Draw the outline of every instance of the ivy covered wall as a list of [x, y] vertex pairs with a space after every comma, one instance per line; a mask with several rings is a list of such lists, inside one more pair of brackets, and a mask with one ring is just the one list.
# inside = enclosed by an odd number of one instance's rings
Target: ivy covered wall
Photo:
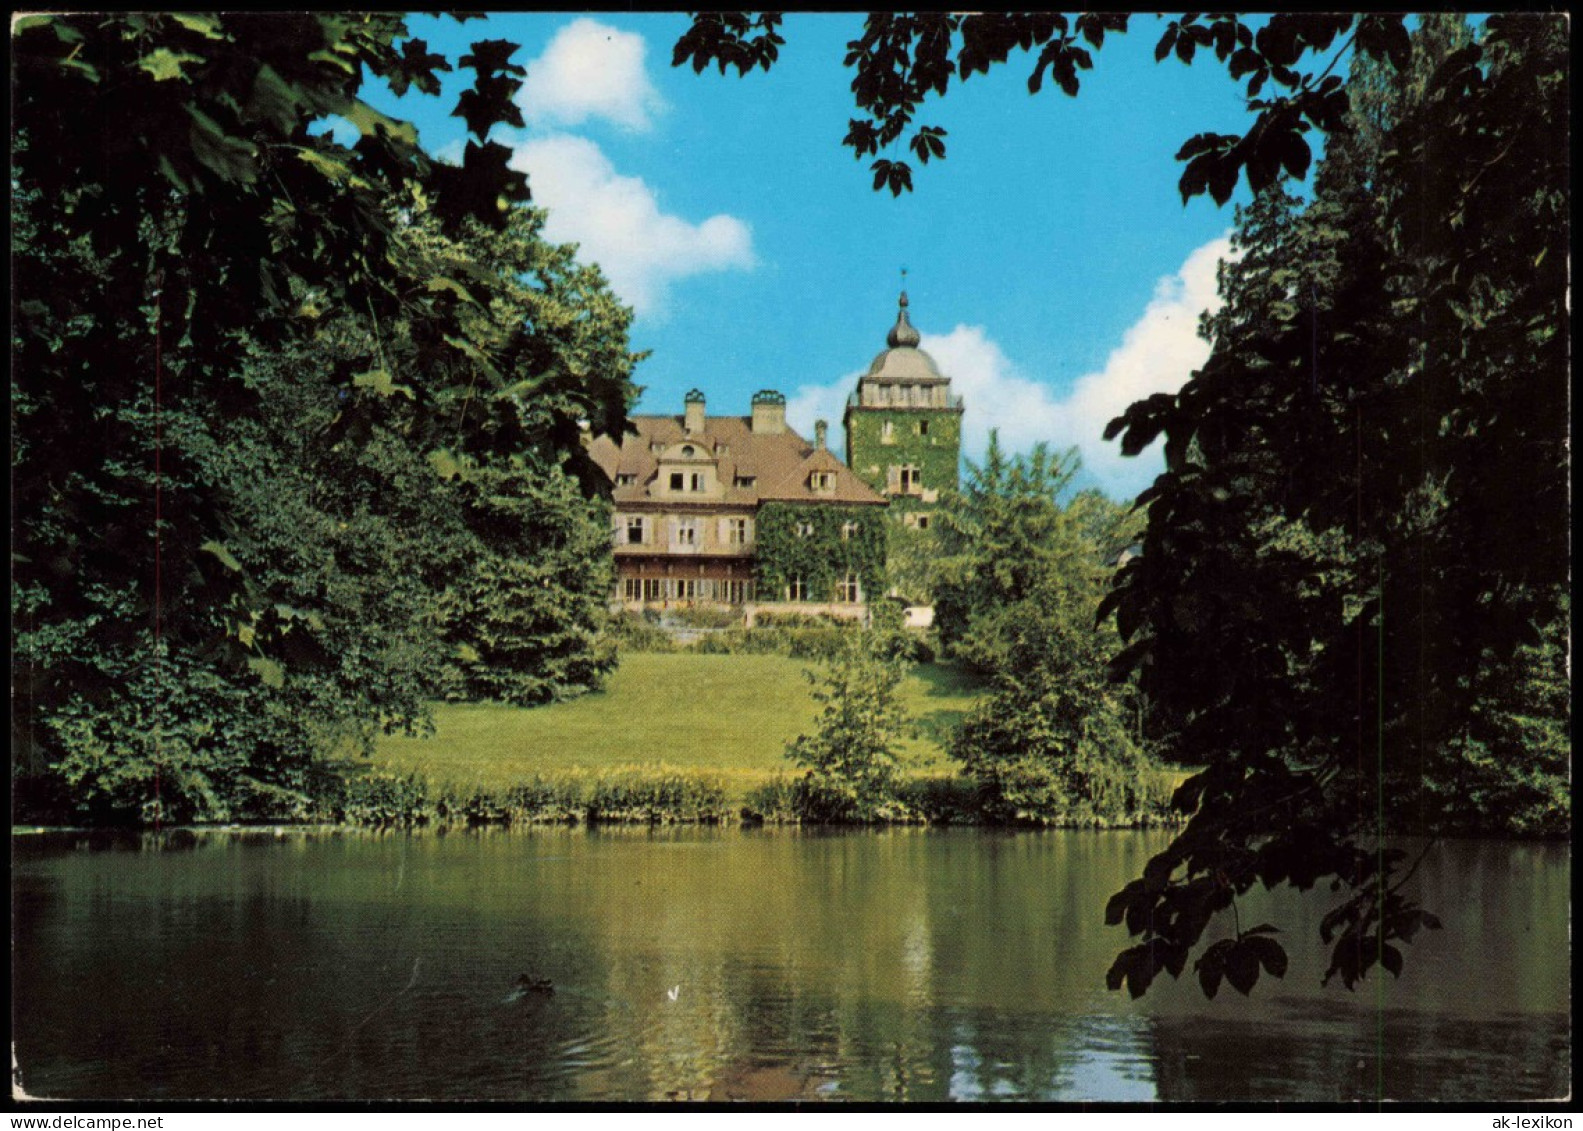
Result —
[[[757, 590], [760, 601], [785, 601], [787, 588], [793, 577], [801, 577], [807, 587], [807, 600], [822, 602], [834, 600], [837, 582], [851, 570], [860, 578], [864, 599], [870, 601], [883, 593], [886, 559], [886, 513], [884, 507], [846, 505], [768, 502], [758, 509], [755, 553]], [[854, 524], [849, 534], [842, 535], [848, 524]]]
[[[848, 467], [875, 490], [884, 493], [890, 488], [887, 467], [912, 465], [920, 469], [923, 487], [932, 492], [958, 488], [962, 412], [952, 409], [895, 406], [882, 408], [849, 410], [846, 419]], [[913, 497], [893, 503], [893, 509], [913, 511], [932, 508], [935, 504]], [[890, 443], [883, 438], [883, 428], [888, 421], [893, 429]], [[918, 435], [919, 422], [927, 422], [927, 434]]]

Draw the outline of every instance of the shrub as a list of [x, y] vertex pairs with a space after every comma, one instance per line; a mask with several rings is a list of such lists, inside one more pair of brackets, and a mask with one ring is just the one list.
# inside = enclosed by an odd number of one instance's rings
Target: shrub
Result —
[[745, 821], [795, 822], [799, 817], [797, 802], [797, 781], [777, 773], [769, 782], [748, 791], [741, 815]]
[[645, 822], [650, 823], [695, 822], [714, 823], [728, 818], [724, 784], [718, 777], [691, 770], [657, 766], [626, 768], [601, 774], [594, 782], [587, 801], [586, 814], [588, 822]]
[[398, 775], [378, 770], [345, 777], [334, 815], [337, 819], [352, 824], [380, 826], [428, 823], [439, 815], [426, 781], [416, 773]]
[[744, 615], [741, 611], [730, 607], [700, 605], [698, 606], [685, 606], [671, 611], [668, 616], [675, 624], [689, 628], [718, 629], [733, 627], [742, 624]]
[[677, 650], [675, 642], [669, 634], [659, 627], [655, 619], [628, 611], [611, 614], [604, 630], [607, 638], [613, 642], [618, 651], [656, 653], [669, 653]]
[[961, 778], [922, 777], [903, 780], [897, 787], [897, 797], [906, 810], [917, 818], [931, 825], [970, 825], [983, 823], [983, 815], [980, 809], [978, 791], [971, 781]]

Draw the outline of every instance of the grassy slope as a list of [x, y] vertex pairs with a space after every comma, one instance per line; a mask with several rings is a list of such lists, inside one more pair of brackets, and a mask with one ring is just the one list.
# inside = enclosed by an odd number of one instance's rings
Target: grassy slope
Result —
[[[816, 707], [803, 674], [810, 662], [769, 655], [626, 654], [603, 692], [532, 710], [489, 704], [441, 705], [436, 710], [437, 733], [430, 739], [385, 738], [375, 758], [395, 770], [419, 770], [433, 781], [465, 786], [503, 787], [543, 772], [663, 763], [721, 772], [733, 797], [791, 767], [784, 757], [785, 744], [812, 727]], [[946, 664], [915, 667], [901, 688], [905, 705], [919, 726], [919, 737], [909, 740], [907, 752], [922, 771], [947, 772], [944, 743], [976, 694], [968, 678]]]

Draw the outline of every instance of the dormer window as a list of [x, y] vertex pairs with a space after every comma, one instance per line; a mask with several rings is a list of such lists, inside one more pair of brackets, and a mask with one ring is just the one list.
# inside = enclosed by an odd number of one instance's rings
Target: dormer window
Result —
[[815, 492], [830, 493], [834, 491], [836, 478], [835, 473], [828, 471], [814, 471], [810, 477], [810, 486]]
[[753, 489], [756, 485], [756, 476], [752, 475], [738, 475], [734, 477], [734, 486], [739, 489]]
[[796, 524], [795, 530], [796, 534], [799, 538], [811, 538], [814, 533], [814, 528], [811, 522], [801, 521]]
[[631, 473], [621, 473], [616, 475], [616, 486], [623, 487], [634, 486], [636, 482], [636, 475]]
[[681, 455], [685, 458], [692, 458], [695, 454], [695, 448], [690, 445], [684, 445], [681, 449]]

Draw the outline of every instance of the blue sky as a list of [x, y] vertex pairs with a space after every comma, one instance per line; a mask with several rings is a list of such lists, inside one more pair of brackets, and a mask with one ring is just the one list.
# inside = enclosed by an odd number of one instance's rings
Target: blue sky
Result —
[[[976, 460], [992, 426], [1013, 451], [1040, 441], [1081, 450], [1085, 482], [1124, 498], [1147, 486], [1161, 466], [1157, 451], [1129, 460], [1099, 438], [1106, 421], [1139, 395], [1177, 388], [1208, 351], [1195, 335], [1197, 314], [1214, 302], [1214, 267], [1232, 223], [1231, 211], [1202, 198], [1182, 206], [1175, 149], [1197, 131], [1241, 132], [1248, 118], [1236, 87], [1209, 57], [1191, 67], [1152, 60], [1161, 25], [1153, 16], [1135, 16], [1130, 34], [1108, 38], [1075, 100], [1049, 85], [1036, 97], [1025, 90], [1031, 61], [1017, 60], [926, 105], [918, 120], [947, 128], [948, 159], [915, 169], [913, 194], [874, 193], [867, 167], [839, 144], [854, 109], [842, 57], [862, 18], [851, 14], [790, 15], [779, 64], [744, 78], [669, 66], [671, 48], [688, 21], [678, 14], [502, 14], [466, 23], [414, 16], [409, 28], [454, 61], [475, 39], [509, 38], [530, 72], [520, 100], [528, 126], [491, 135], [514, 150], [557, 241], [578, 243], [636, 313], [632, 345], [653, 353], [639, 368], [643, 412], [679, 412], [685, 391], [701, 387], [713, 413], [745, 413], [751, 392], [768, 386], [787, 393], [792, 423], [810, 435], [815, 417], [827, 417], [839, 452], [841, 404], [894, 321], [901, 266], [907, 266], [912, 321], [966, 403], [964, 455]], [[465, 127], [448, 113], [472, 72], [451, 75], [442, 98], [380, 99], [381, 107], [417, 124], [424, 146], [441, 155], [459, 155]]]

